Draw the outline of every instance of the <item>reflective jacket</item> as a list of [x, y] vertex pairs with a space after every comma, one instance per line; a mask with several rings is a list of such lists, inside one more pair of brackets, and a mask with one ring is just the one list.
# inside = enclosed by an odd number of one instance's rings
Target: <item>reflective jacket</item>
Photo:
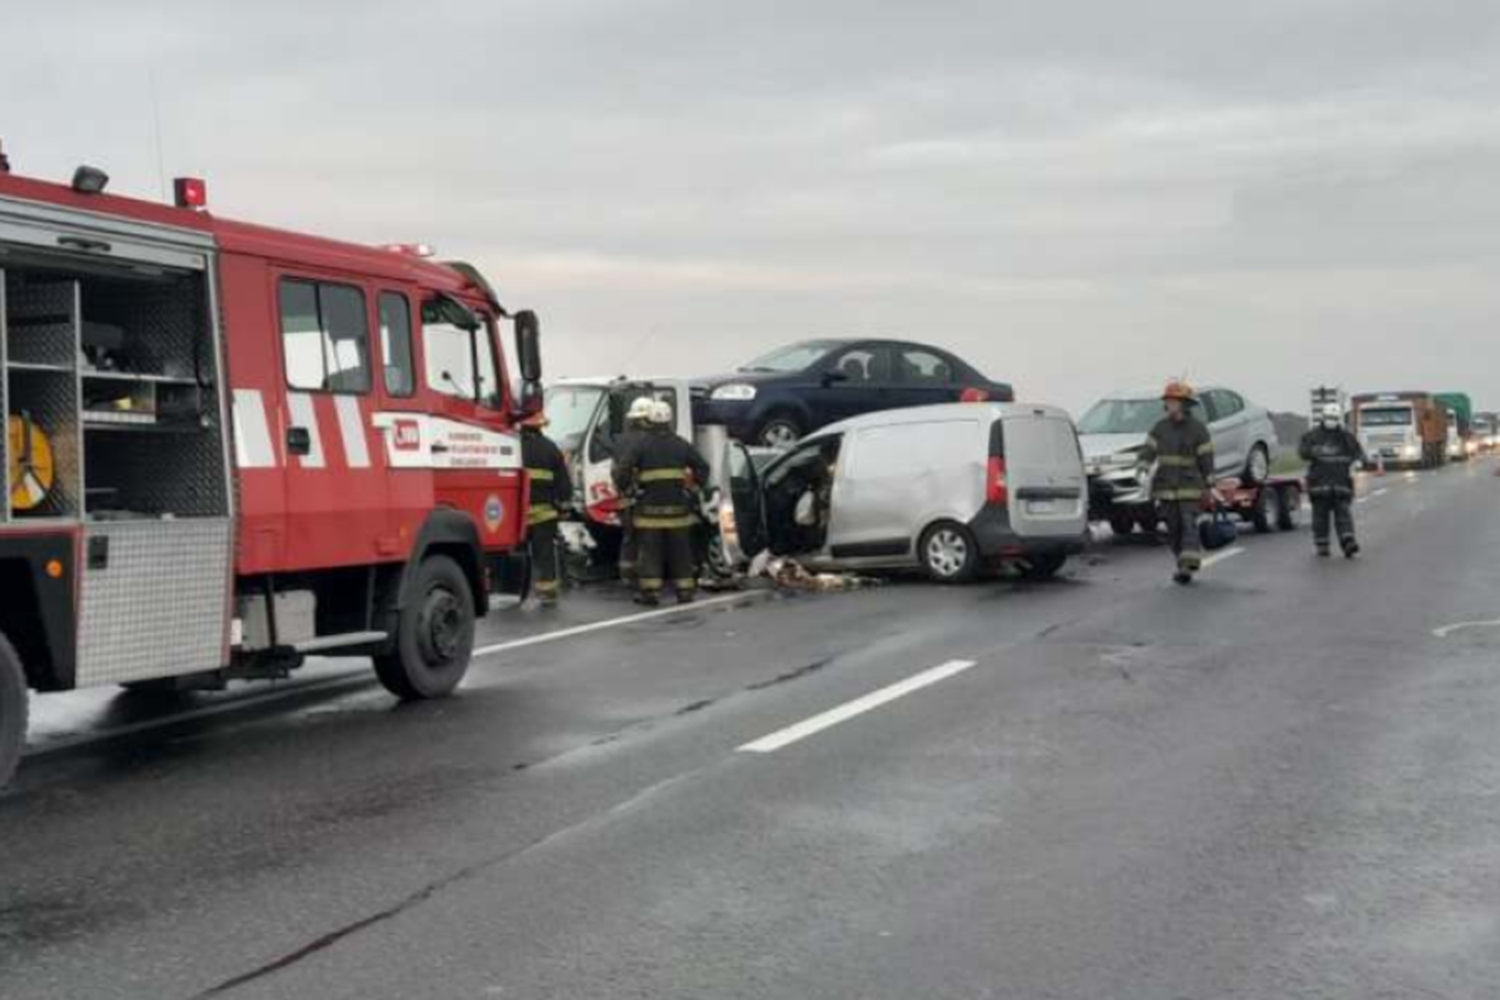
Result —
[[1141, 464], [1157, 463], [1157, 468], [1153, 481], [1153, 497], [1160, 501], [1200, 501], [1213, 480], [1215, 467], [1213, 442], [1207, 427], [1190, 412], [1182, 421], [1176, 421], [1166, 416], [1153, 428], [1141, 452]]
[[1365, 454], [1356, 436], [1343, 427], [1329, 428], [1317, 426], [1302, 437], [1299, 447], [1300, 457], [1309, 463], [1307, 475], [1309, 493], [1318, 495], [1337, 494], [1352, 496], [1354, 489], [1352, 465], [1365, 460]]
[[690, 528], [696, 521], [690, 476], [696, 478], [696, 486], [706, 484], [710, 475], [710, 467], [693, 446], [670, 430], [652, 430], [638, 438], [634, 446], [616, 458], [613, 470], [614, 483], [622, 496], [633, 497], [633, 522], [636, 528], [655, 529]]
[[570, 475], [563, 453], [552, 440], [537, 430], [527, 428], [522, 435], [522, 457], [529, 483], [529, 504], [528, 525], [535, 525], [556, 521], [573, 503], [573, 489]]

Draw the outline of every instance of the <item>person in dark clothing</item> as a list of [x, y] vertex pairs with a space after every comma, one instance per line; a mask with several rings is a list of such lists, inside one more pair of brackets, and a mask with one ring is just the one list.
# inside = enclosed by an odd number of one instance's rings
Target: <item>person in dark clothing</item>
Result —
[[697, 571], [693, 561], [691, 533], [696, 520], [693, 504], [692, 486], [708, 483], [711, 468], [694, 447], [673, 432], [673, 411], [667, 403], [657, 403], [653, 410], [650, 430], [629, 453], [616, 459], [613, 475], [620, 494], [635, 496], [632, 512], [639, 557], [637, 602], [650, 606], [658, 605], [669, 576], [680, 603], [690, 603], [696, 595]]
[[1173, 380], [1162, 393], [1166, 415], [1155, 425], [1140, 453], [1140, 464], [1157, 466], [1152, 482], [1153, 495], [1166, 525], [1166, 537], [1176, 561], [1174, 580], [1183, 585], [1190, 583], [1202, 566], [1202, 553], [1198, 522], [1205, 498], [1214, 492], [1214, 448], [1208, 428], [1192, 413], [1197, 403], [1195, 392], [1185, 382]]
[[529, 485], [528, 542], [534, 577], [534, 588], [542, 607], [556, 607], [560, 593], [559, 522], [563, 513], [573, 505], [573, 489], [566, 461], [557, 445], [542, 432], [548, 421], [543, 414], [536, 414], [522, 423], [522, 457]]
[[[624, 431], [616, 437], [614, 444], [614, 462], [616, 466], [636, 448], [648, 430], [655, 401], [647, 396], [641, 396], [632, 402], [626, 414]], [[630, 506], [632, 500], [622, 492], [620, 513], [621, 541], [617, 565], [620, 579], [633, 586], [637, 576], [638, 562], [637, 543]]]
[[1313, 535], [1317, 553], [1321, 558], [1330, 556], [1330, 520], [1337, 532], [1341, 548], [1347, 558], [1353, 558], [1361, 551], [1356, 536], [1352, 509], [1355, 490], [1352, 470], [1355, 464], [1364, 462], [1366, 457], [1358, 438], [1344, 426], [1340, 407], [1335, 403], [1324, 406], [1317, 425], [1302, 437], [1299, 447], [1300, 458], [1308, 462], [1307, 480], [1313, 511]]

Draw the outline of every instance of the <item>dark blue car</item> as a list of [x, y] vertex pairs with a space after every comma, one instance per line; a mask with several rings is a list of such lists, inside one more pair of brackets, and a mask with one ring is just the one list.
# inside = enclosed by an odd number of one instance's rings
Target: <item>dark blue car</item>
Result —
[[758, 358], [728, 375], [695, 382], [695, 417], [701, 422], [726, 424], [731, 435], [747, 443], [784, 448], [823, 426], [854, 416], [877, 411], [959, 401], [967, 389], [993, 401], [1014, 401], [1014, 392], [1010, 384], [992, 382], [962, 360], [940, 349], [903, 340], [823, 340], [799, 342]]

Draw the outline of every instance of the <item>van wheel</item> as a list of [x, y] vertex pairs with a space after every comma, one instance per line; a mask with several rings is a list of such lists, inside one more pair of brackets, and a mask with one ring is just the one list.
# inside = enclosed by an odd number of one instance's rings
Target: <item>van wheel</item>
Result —
[[796, 416], [785, 413], [773, 413], [762, 423], [755, 436], [757, 444], [767, 447], [784, 450], [793, 446], [806, 434]]
[[1020, 565], [1019, 569], [1022, 579], [1035, 582], [1049, 580], [1055, 577], [1065, 565], [1067, 558], [1066, 554], [1056, 553], [1027, 557]]
[[1114, 534], [1123, 537], [1131, 535], [1136, 528], [1136, 517], [1128, 513], [1116, 513], [1109, 516], [1108, 522]]
[[955, 522], [939, 522], [928, 529], [921, 538], [919, 552], [922, 567], [931, 579], [942, 584], [970, 583], [977, 575], [980, 561], [977, 541], [969, 529]]
[[7, 640], [0, 635], [0, 789], [5, 788], [15, 771], [23, 751], [28, 721], [28, 690], [20, 658]]
[[422, 700], [447, 696], [457, 687], [467, 671], [474, 645], [476, 617], [472, 592], [467, 578], [456, 562], [445, 555], [429, 556], [417, 569], [407, 600], [399, 615], [394, 651], [374, 658], [378, 679], [391, 693], [404, 700]]

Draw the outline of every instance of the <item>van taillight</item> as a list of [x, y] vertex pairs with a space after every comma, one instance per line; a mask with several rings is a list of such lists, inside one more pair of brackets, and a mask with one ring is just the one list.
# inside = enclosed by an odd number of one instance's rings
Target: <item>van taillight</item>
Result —
[[1004, 505], [1008, 503], [1008, 489], [1005, 459], [998, 457], [989, 458], [988, 469], [986, 499], [989, 504], [998, 505]]

